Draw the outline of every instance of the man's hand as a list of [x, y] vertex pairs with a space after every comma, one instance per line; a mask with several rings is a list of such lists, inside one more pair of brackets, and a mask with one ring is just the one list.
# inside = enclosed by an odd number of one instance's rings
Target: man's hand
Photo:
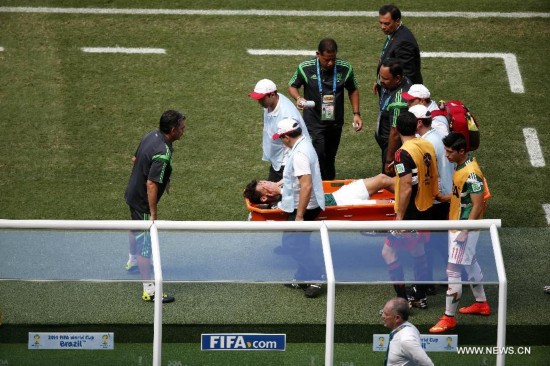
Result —
[[384, 170], [385, 174], [391, 177], [395, 176], [394, 161], [390, 161], [392, 162], [386, 162], [384, 166]]
[[467, 242], [468, 236], [468, 230], [461, 230], [459, 234], [456, 239], [456, 242], [459, 244], [463, 244]]
[[353, 118], [353, 127], [356, 132], [358, 132], [362, 130], [363, 124], [361, 117], [362, 116], [356, 115], [354, 115]]

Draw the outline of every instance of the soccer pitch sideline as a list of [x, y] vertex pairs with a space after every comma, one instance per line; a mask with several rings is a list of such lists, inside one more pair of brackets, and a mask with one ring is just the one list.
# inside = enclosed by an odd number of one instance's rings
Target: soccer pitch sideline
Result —
[[[160, 207], [161, 218], [175, 220], [243, 220], [246, 216], [241, 191], [248, 180], [265, 176], [268, 167], [260, 160], [261, 108], [247, 96], [258, 79], [269, 77], [286, 93], [286, 83], [303, 56], [254, 56], [248, 49], [292, 50], [297, 49], [314, 50], [321, 37], [332, 36], [339, 43], [339, 56], [351, 62], [359, 80], [365, 132], [357, 134], [345, 129], [337, 161], [337, 178], [355, 178], [377, 174], [379, 153], [373, 137], [377, 105], [369, 90], [383, 38], [374, 16], [325, 16], [192, 14], [188, 15], [84, 14], [0, 12], [0, 166], [3, 175], [0, 184], [2, 219], [125, 219], [129, 217], [122, 197], [130, 168], [129, 159], [142, 135], [154, 128], [163, 109], [179, 108], [189, 116], [188, 130], [176, 147], [171, 195], [164, 197]], [[425, 82], [436, 98], [464, 100], [481, 122], [482, 144], [476, 155], [488, 179], [493, 194], [486, 217], [503, 219], [501, 239], [509, 284], [508, 338], [516, 345], [548, 345], [549, 296], [542, 293], [542, 286], [548, 284], [548, 223], [544, 208], [550, 201], [548, 166], [532, 166], [522, 130], [535, 128], [545, 158], [550, 144], [545, 87], [550, 81], [548, 66], [550, 30], [548, 17], [457, 17], [407, 16], [407, 11], [550, 12], [549, 2], [443, 2], [419, 1], [401, 5], [405, 24], [413, 30], [423, 52], [506, 53], [516, 55], [525, 92], [512, 92], [502, 58], [425, 58], [422, 65]], [[118, 303], [111, 318], [112, 323], [123, 324], [151, 318], [151, 310], [136, 297], [135, 285], [115, 284], [107, 290], [89, 290], [89, 284], [65, 285], [58, 291], [47, 293], [52, 284], [24, 285], [0, 282], [0, 304], [9, 299], [25, 299], [36, 293], [55, 298], [44, 310], [26, 314], [5, 313], [1, 331], [3, 343], [7, 332], [21, 332], [36, 326], [51, 327], [50, 316], [66, 308], [65, 303], [77, 295], [77, 304], [92, 302], [85, 310], [92, 319], [107, 304]], [[279, 313], [276, 318], [287, 330], [314, 324], [317, 339], [322, 338], [324, 302], [307, 303], [279, 289], [243, 292], [243, 302], [254, 305], [256, 297], [278, 295], [275, 304], [296, 303], [304, 317]], [[177, 5], [182, 9], [335, 10], [334, 3], [313, 1], [279, 4], [250, 1], [208, 2], [195, 1]], [[341, 316], [347, 333], [367, 335], [383, 331], [375, 310], [364, 315], [365, 294], [346, 288], [349, 307]], [[93, 54], [82, 51], [84, 47], [118, 47], [165, 49], [165, 54]], [[494, 334], [495, 318], [473, 320], [464, 333], [482, 345], [486, 321]], [[416, 314], [413, 321], [424, 327], [435, 321], [444, 304], [440, 294], [430, 304], [429, 314]], [[374, 12], [382, 3], [353, 1], [338, 3], [337, 10]], [[214, 328], [225, 323], [225, 318], [213, 324], [198, 314], [213, 306], [207, 302], [188, 315]], [[111, 1], [109, 8], [151, 8], [149, 2]], [[77, 1], [34, 1], [31, 6], [82, 7]], [[388, 289], [371, 292], [373, 309], [393, 293]], [[241, 314], [234, 321], [246, 325], [250, 318], [258, 319], [260, 308]], [[192, 309], [198, 305], [184, 288], [178, 297]], [[537, 364], [517, 356], [507, 358], [509, 364]], [[1, 1], [0, 6], [29, 6], [22, 1]], [[173, 2], [157, 1], [153, 8], [174, 8]], [[105, 1], [86, 1], [86, 7], [105, 7]], [[19, 345], [1, 345], [1, 356]], [[438, 364], [461, 364], [455, 356]], [[548, 347], [535, 347], [534, 356], [548, 351]], [[470, 364], [482, 364], [484, 358], [467, 359]], [[79, 327], [64, 319], [57, 323]], [[177, 326], [167, 334], [178, 335]], [[84, 324], [97, 325], [97, 318]], [[298, 345], [297, 352], [310, 352]]]

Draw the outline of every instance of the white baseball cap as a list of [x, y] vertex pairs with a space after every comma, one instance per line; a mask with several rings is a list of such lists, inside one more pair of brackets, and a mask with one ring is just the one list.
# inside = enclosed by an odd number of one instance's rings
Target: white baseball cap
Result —
[[408, 111], [414, 114], [417, 119], [420, 119], [431, 118], [431, 113], [425, 105], [421, 104], [417, 104], [409, 108]]
[[254, 89], [254, 91], [247, 95], [252, 98], [258, 100], [262, 99], [265, 95], [278, 91], [277, 90], [276, 84], [272, 81], [268, 79], [261, 79], [256, 85]]
[[402, 93], [402, 97], [407, 101], [419, 98], [422, 99], [426, 99], [430, 98], [430, 92], [424, 85], [420, 84], [415, 84], [410, 87], [408, 91]]
[[298, 122], [298, 121], [292, 118], [285, 118], [278, 122], [277, 127], [277, 133], [276, 133], [272, 136], [273, 140], [279, 139], [282, 136], [289, 133], [294, 131], [301, 127], [300, 126]]

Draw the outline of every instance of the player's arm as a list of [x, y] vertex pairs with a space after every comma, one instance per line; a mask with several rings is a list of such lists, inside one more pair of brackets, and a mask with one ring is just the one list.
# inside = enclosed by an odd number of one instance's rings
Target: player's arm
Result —
[[386, 155], [385, 172], [387, 175], [392, 176], [394, 175], [393, 162], [393, 158], [397, 150], [401, 144], [399, 135], [395, 127], [390, 127], [390, 133], [388, 139], [388, 146]]
[[155, 182], [148, 179], [146, 184], [147, 190], [147, 194], [150, 212], [150, 219], [152, 220], [156, 220], [157, 216], [157, 207], [158, 201], [157, 203], [158, 191], [158, 184]]
[[349, 99], [352, 107], [353, 117], [353, 127], [356, 132], [358, 132], [362, 129], [363, 125], [363, 124], [360, 113], [360, 98], [359, 89], [352, 90], [354, 91], [348, 93]]
[[406, 210], [409, 204], [412, 193], [412, 172], [399, 177], [399, 192], [395, 193], [399, 195], [398, 211], [396, 213], [396, 220], [403, 220]]
[[301, 102], [304, 98], [300, 96], [299, 89], [305, 82], [305, 80], [303, 80], [304, 75], [300, 72], [300, 67], [299, 65], [295, 72], [291, 78], [289, 82], [288, 92], [291, 97], [296, 100], [296, 106], [300, 109], [302, 109]]
[[296, 105], [299, 109], [303, 109], [301, 102], [305, 100], [304, 98], [300, 96], [299, 89], [296, 87], [292, 85], [288, 87], [288, 92], [291, 97], [296, 100]]
[[[478, 182], [478, 184], [476, 184], [475, 193], [472, 191], [472, 187], [467, 187], [470, 193], [470, 197], [472, 204], [472, 208], [468, 216], [468, 220], [475, 220], [479, 219], [483, 210], [484, 202], [484, 194], [482, 182]], [[457, 237], [456, 241], [462, 242], [467, 240], [468, 230], [464, 229]]]
[[307, 175], [302, 175], [298, 177], [300, 184], [300, 188], [299, 199], [296, 216], [296, 221], [303, 221], [306, 210], [310, 200], [313, 188], [312, 180], [312, 176], [309, 174], [305, 174]]

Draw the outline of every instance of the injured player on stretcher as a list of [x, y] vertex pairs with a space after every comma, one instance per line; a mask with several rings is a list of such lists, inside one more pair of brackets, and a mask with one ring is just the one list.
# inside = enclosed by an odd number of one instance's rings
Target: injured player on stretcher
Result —
[[[385, 189], [394, 193], [394, 187], [395, 179], [384, 174], [378, 174], [377, 176], [356, 180], [346, 185], [331, 193], [325, 193], [325, 204], [327, 207], [332, 206], [347, 206], [374, 204], [378, 202], [370, 199], [371, 196], [380, 190]], [[261, 181], [253, 180], [246, 187], [243, 194], [252, 204], [261, 205], [267, 208], [276, 206], [281, 199], [281, 188], [282, 182], [274, 182], [262, 180]]]

